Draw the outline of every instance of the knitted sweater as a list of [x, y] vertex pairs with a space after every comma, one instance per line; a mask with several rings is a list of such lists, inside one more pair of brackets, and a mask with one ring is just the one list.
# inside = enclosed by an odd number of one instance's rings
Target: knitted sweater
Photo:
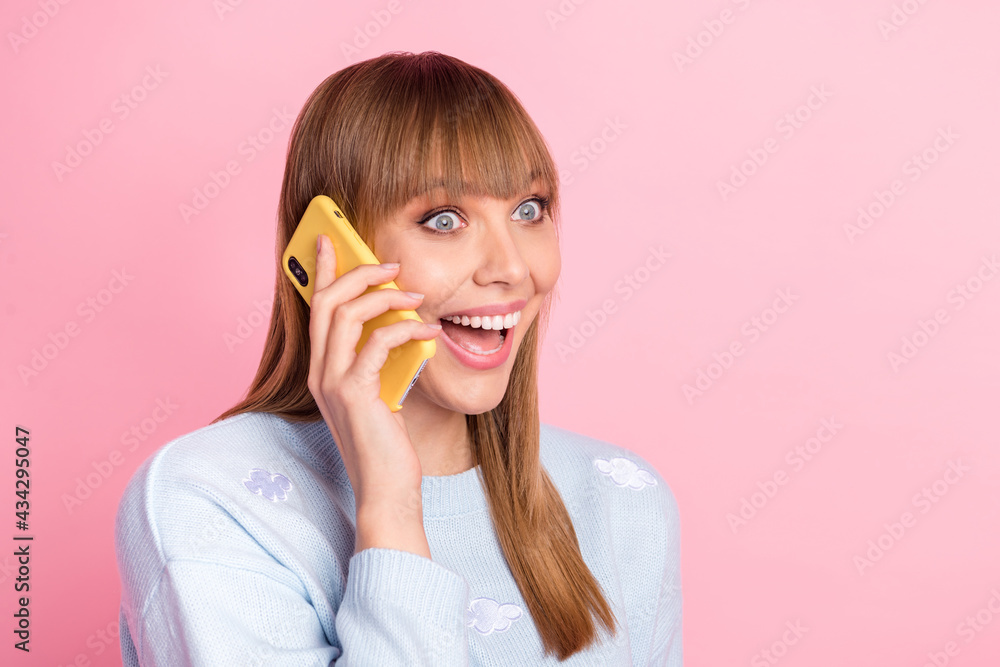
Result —
[[423, 520], [432, 559], [397, 549], [369, 548], [355, 554], [355, 498], [342, 460], [325, 420], [298, 424], [266, 412], [243, 413], [198, 429], [164, 444], [135, 471], [120, 501], [114, 532], [122, 589], [120, 639], [124, 666], [287, 666], [504, 665], [649, 665], [681, 667], [681, 618], [679, 516], [675, 498], [662, 477], [648, 462], [630, 450], [541, 423], [540, 458], [569, 511], [583, 558], [600, 585], [618, 621], [617, 637], [609, 637], [595, 619], [600, 641], [560, 663], [554, 654], [543, 658], [542, 642], [497, 540], [476, 467], [455, 475], [422, 477]]

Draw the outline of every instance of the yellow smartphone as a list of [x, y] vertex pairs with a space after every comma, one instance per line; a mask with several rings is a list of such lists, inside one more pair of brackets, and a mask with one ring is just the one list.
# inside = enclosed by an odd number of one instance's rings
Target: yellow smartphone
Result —
[[[361, 264], [380, 264], [369, 247], [361, 238], [336, 203], [328, 196], [318, 195], [311, 200], [283, 254], [282, 263], [283, 270], [309, 306], [314, 291], [317, 237], [323, 233], [332, 240], [336, 258], [336, 278]], [[436, 352], [436, 341], [412, 339], [390, 350], [388, 357], [380, 372], [380, 396], [393, 413], [400, 410], [405, 399], [427, 362]], [[413, 309], [391, 309], [365, 323], [356, 350], [358, 354], [375, 329], [406, 319], [422, 320]], [[399, 289], [393, 280], [383, 284], [369, 286], [364, 293], [385, 289]]]

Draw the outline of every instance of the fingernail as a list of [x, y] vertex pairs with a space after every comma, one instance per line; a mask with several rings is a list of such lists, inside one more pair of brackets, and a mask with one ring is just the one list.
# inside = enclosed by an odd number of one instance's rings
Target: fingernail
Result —
[[318, 235], [317, 238], [317, 253], [318, 255], [321, 251], [322, 247], [322, 235]]
[[442, 325], [438, 323], [426, 323], [427, 326], [436, 329], [442, 329]]
[[400, 267], [400, 264], [395, 262], [391, 262], [389, 263], [381, 263], [379, 266], [384, 269], [389, 270]]
[[414, 298], [418, 299], [422, 299], [424, 296], [424, 294], [415, 292], [405, 291], [406, 294]]

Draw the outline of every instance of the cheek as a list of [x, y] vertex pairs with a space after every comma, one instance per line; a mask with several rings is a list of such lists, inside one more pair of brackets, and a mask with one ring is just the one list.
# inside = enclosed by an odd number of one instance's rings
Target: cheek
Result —
[[407, 276], [413, 278], [406, 282], [406, 289], [426, 294], [424, 302], [430, 304], [440, 300], [446, 300], [455, 292], [462, 283], [464, 276], [463, 269], [452, 259], [445, 257], [430, 257], [426, 256], [414, 258], [407, 264], [405, 258], [401, 263], [401, 270], [409, 265]]
[[425, 266], [425, 293], [438, 295], [442, 299], [447, 299], [456, 292], [465, 278], [466, 274], [461, 266], [453, 260], [441, 259], [443, 260]]
[[555, 285], [561, 272], [561, 257], [557, 245], [551, 244], [540, 247], [538, 252], [532, 258], [531, 271], [536, 291], [542, 293], [550, 291]]

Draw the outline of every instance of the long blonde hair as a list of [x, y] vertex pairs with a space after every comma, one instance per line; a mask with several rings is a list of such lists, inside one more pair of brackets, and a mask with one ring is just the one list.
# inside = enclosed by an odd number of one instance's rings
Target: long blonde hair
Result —
[[[312, 197], [327, 194], [340, 205], [369, 246], [377, 223], [415, 196], [441, 184], [451, 199], [464, 195], [468, 186], [496, 198], [514, 198], [537, 176], [548, 187], [553, 218], [558, 234], [558, 173], [543, 137], [516, 97], [495, 76], [453, 57], [430, 51], [419, 54], [394, 52], [354, 64], [329, 76], [309, 97], [292, 128], [280, 198], [275, 255], [277, 272], [270, 325], [259, 368], [245, 398], [211, 423], [249, 411], [268, 412], [292, 421], [311, 422], [323, 419], [307, 386], [309, 362], [309, 309], [280, 268], [282, 253]], [[551, 291], [518, 350], [504, 397], [494, 410], [466, 417], [472, 445], [496, 533], [511, 572], [539, 632], [546, 656], [554, 652], [562, 660], [598, 641], [593, 615], [614, 635], [615, 616], [582, 557], [573, 525], [560, 495], [541, 464], [537, 383], [539, 326], [547, 326], [552, 297]]]

